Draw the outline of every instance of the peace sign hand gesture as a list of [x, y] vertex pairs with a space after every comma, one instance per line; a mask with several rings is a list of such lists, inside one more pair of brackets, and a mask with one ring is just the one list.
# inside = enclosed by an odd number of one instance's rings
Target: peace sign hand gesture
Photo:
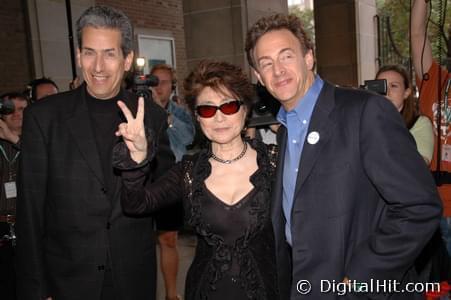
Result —
[[122, 111], [127, 121], [119, 124], [118, 129], [116, 132], [116, 136], [122, 136], [123, 139], [128, 149], [129, 149], [131, 158], [138, 164], [145, 160], [147, 156], [147, 149], [148, 145], [145, 133], [144, 122], [144, 98], [140, 97], [138, 101], [138, 109], [135, 119], [132, 114], [124, 102], [120, 101], [116, 102]]

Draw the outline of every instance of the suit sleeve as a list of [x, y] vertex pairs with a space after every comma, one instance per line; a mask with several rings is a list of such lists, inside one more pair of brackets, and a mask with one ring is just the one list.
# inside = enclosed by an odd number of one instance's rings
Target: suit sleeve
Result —
[[139, 168], [122, 172], [122, 181], [121, 204], [124, 212], [131, 215], [136, 215], [153, 213], [164, 207], [173, 205], [181, 201], [183, 194], [183, 173], [182, 162], [179, 162], [163, 175], [158, 178], [155, 182], [146, 184], [149, 164]]
[[149, 183], [153, 182], [157, 178], [161, 176], [173, 166], [175, 161], [175, 157], [170, 147], [169, 139], [167, 133], [168, 124], [167, 123], [167, 116], [165, 111], [160, 107], [153, 103], [148, 112], [149, 115], [147, 127], [152, 129], [155, 135], [154, 145], [155, 149], [155, 156], [151, 159]]
[[38, 121], [28, 108], [24, 114], [21, 142], [22, 152], [21, 150], [18, 180], [17, 217], [16, 229], [17, 239], [16, 257], [17, 287], [18, 299], [41, 299], [49, 296], [47, 289], [45, 275], [43, 249], [44, 241], [46, 237], [45, 226], [45, 214], [47, 178], [47, 151], [45, 138]]
[[[358, 245], [356, 251], [347, 267], [346, 274], [349, 278], [361, 282], [367, 282], [371, 279], [392, 279], [401, 280], [406, 271], [412, 266], [415, 260], [438, 226], [442, 210], [441, 204], [434, 181], [423, 159], [417, 151], [414, 140], [407, 130], [399, 114], [391, 103], [384, 98], [373, 96], [367, 102], [363, 110], [360, 126], [360, 158], [366, 174], [377, 190], [380, 195], [380, 200], [386, 203], [377, 226], [368, 240]], [[363, 193], [361, 201], [366, 201]]]

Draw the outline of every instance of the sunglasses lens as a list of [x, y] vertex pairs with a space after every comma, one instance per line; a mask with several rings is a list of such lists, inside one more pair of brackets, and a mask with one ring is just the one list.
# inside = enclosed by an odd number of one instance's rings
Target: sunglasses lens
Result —
[[217, 108], [216, 106], [205, 105], [201, 105], [196, 107], [197, 113], [200, 117], [207, 118], [213, 117], [215, 115]]
[[235, 114], [235, 113], [239, 111], [240, 107], [240, 101], [233, 101], [221, 105], [220, 108], [221, 112], [227, 115]]

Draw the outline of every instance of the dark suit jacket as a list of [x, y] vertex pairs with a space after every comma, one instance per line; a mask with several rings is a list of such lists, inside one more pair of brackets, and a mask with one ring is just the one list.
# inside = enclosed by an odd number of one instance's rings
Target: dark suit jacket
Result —
[[[415, 143], [393, 105], [383, 97], [357, 90], [337, 88], [325, 82], [314, 109], [307, 134], [315, 130], [321, 136], [317, 144], [311, 144], [305, 141], [297, 179], [292, 212], [292, 233], [293, 249], [287, 246], [285, 235], [285, 220], [282, 209], [282, 177], [287, 135], [286, 128], [282, 127], [278, 133], [280, 152], [272, 215], [275, 237], [282, 299], [313, 299], [337, 299], [337, 293], [321, 293], [321, 280], [342, 282], [345, 276], [358, 282], [370, 282], [370, 279], [407, 281], [416, 278], [412, 270], [413, 262], [438, 226], [441, 213], [441, 204], [432, 178], [425, 163], [417, 151]], [[295, 289], [298, 280], [308, 280], [313, 287], [309, 295], [302, 295]], [[404, 295], [393, 295], [393, 299], [415, 299], [414, 294]], [[370, 296], [379, 299], [387, 299], [388, 295], [377, 293]], [[356, 294], [360, 300], [371, 295]], [[328, 286], [323, 281], [323, 291]]]
[[[120, 173], [115, 171], [113, 190], [107, 191], [85, 97], [87, 88], [83, 85], [76, 90], [52, 96], [29, 107], [24, 115], [17, 209], [17, 257], [18, 291], [19, 299], [37, 299], [49, 295], [57, 299], [99, 299], [108, 255], [118, 299], [155, 299], [155, 243], [153, 237], [153, 223], [150, 217], [135, 218], [124, 215], [120, 205]], [[158, 106], [148, 101], [146, 105], [145, 124], [153, 132], [158, 148], [152, 175], [162, 174], [172, 163], [174, 158], [170, 149], [166, 133], [167, 123], [166, 113]], [[137, 112], [137, 98], [125, 91], [125, 102], [132, 112]]]

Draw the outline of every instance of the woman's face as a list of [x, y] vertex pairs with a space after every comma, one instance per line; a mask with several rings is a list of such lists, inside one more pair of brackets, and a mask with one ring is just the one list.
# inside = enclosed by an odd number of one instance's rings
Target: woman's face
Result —
[[[202, 117], [196, 112], [196, 117], [205, 136], [213, 143], [224, 144], [232, 143], [236, 139], [241, 139], [241, 133], [245, 125], [246, 113], [246, 107], [242, 104], [238, 111], [232, 114], [225, 114], [219, 109], [217, 109], [215, 114], [211, 117]], [[209, 87], [204, 87], [198, 96], [196, 102], [196, 107], [202, 105], [209, 105], [218, 107], [223, 104], [238, 100], [237, 97], [224, 88], [223, 88], [221, 93], [219, 93]]]
[[397, 72], [393, 71], [386, 71], [381, 73], [380, 73], [376, 79], [385, 79], [387, 82], [387, 93], [386, 97], [394, 104], [398, 111], [401, 111], [403, 108], [405, 99], [407, 99], [411, 92], [410, 88], [405, 89], [404, 82], [402, 75]]

